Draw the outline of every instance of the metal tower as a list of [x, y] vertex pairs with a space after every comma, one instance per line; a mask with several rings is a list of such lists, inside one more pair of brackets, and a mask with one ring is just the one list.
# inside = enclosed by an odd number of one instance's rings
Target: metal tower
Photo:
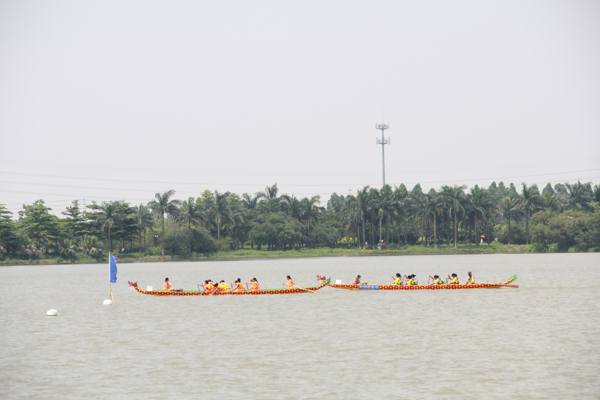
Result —
[[384, 131], [389, 128], [389, 123], [387, 124], [381, 123], [383, 124], [375, 124], [376, 129], [381, 130], [382, 134], [381, 139], [377, 138], [377, 144], [380, 144], [382, 147], [382, 169], [383, 181], [383, 185], [385, 185], [385, 160], [384, 147], [385, 145], [390, 143], [390, 139], [385, 139], [384, 135]]

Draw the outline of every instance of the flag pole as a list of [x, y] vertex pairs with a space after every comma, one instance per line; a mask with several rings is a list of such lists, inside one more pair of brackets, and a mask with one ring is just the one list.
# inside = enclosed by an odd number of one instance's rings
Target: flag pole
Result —
[[113, 303], [116, 304], [110, 283], [109, 284], [109, 298], [112, 298]]

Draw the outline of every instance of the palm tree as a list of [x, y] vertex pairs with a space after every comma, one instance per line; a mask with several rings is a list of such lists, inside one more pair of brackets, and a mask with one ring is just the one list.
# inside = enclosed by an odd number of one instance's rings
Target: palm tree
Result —
[[474, 220], [474, 226], [476, 239], [475, 243], [478, 247], [480, 242], [479, 229], [479, 219], [483, 220], [486, 225], [488, 224], [486, 216], [493, 207], [493, 200], [490, 194], [484, 189], [480, 189], [476, 184], [467, 196], [467, 203], [468, 205]]
[[139, 238], [139, 247], [141, 252], [142, 244], [142, 233], [144, 233], [144, 244], [145, 242], [145, 235], [147, 228], [151, 228], [153, 225], [153, 216], [148, 208], [141, 203], [138, 207], [134, 207], [135, 215], [135, 219], [137, 227]]
[[301, 201], [297, 199], [294, 195], [281, 195], [281, 205], [284, 212], [292, 217], [297, 219], [301, 219], [302, 208]]
[[278, 192], [277, 182], [273, 186], [269, 187], [267, 186], [263, 192], [256, 193], [256, 197], [260, 199], [260, 205], [264, 212], [271, 213], [279, 211], [281, 199], [277, 196]]
[[532, 214], [539, 209], [543, 207], [543, 201], [538, 189], [537, 184], [529, 187], [524, 183], [522, 185], [522, 193], [519, 198], [520, 206], [524, 214], [526, 222], [526, 244], [529, 244], [529, 234], [528, 225], [529, 219]]
[[362, 243], [364, 244], [366, 241], [366, 235], [365, 222], [367, 218], [370, 211], [371, 204], [371, 200], [369, 194], [369, 186], [365, 186], [363, 189], [358, 191], [355, 198], [356, 206], [356, 211], [362, 223], [362, 230], [363, 234]]
[[320, 202], [320, 195], [315, 195], [309, 199], [304, 197], [300, 202], [300, 209], [301, 207], [300, 215], [303, 220], [306, 221], [307, 227], [307, 237], [311, 236], [310, 235], [310, 225], [311, 221], [319, 221], [321, 218], [321, 214], [324, 210], [324, 208], [319, 206]]
[[510, 246], [510, 230], [511, 220], [517, 221], [521, 214], [519, 203], [519, 201], [507, 196], [504, 201], [500, 203], [499, 207], [499, 211], [503, 218], [507, 219], [508, 225], [508, 243]]
[[153, 212], [161, 217], [161, 224], [162, 229], [161, 240], [161, 253], [164, 257], [164, 239], [165, 237], [164, 220], [165, 213], [174, 216], [178, 213], [178, 208], [181, 204], [181, 200], [169, 200], [175, 194], [175, 190], [169, 190], [162, 193], [155, 193], [155, 199], [149, 202], [148, 206]]
[[442, 195], [450, 213], [452, 214], [453, 218], [454, 242], [454, 247], [457, 248], [458, 230], [458, 214], [464, 211], [464, 205], [465, 197], [464, 190], [466, 186], [464, 185], [460, 186], [454, 185], [453, 187], [445, 186], [442, 189]]
[[591, 183], [583, 184], [579, 181], [574, 184], [565, 183], [566, 188], [568, 194], [569, 204], [572, 210], [578, 210], [591, 211], [591, 208], [589, 204], [593, 199], [594, 194], [591, 187]]
[[[381, 217], [385, 219], [386, 223], [386, 245], [389, 249], [389, 223], [395, 211], [395, 201], [396, 201], [393, 190], [390, 186], [386, 184], [382, 188], [380, 192], [379, 203], [380, 208], [381, 212]], [[380, 237], [381, 235], [381, 218], [380, 220]]]
[[117, 223], [117, 209], [119, 205], [119, 202], [104, 202], [96, 208], [100, 211], [97, 216], [97, 221], [100, 223], [102, 230], [107, 230], [108, 234], [109, 248], [109, 252], [113, 251], [112, 250], [112, 241], [111, 234], [113, 226]]
[[196, 225], [202, 223], [205, 217], [204, 211], [202, 206], [196, 202], [196, 201], [193, 197], [189, 197], [188, 201], [183, 201], [182, 206], [177, 215], [177, 222], [188, 225], [188, 252], [191, 253], [191, 226], [192, 224]]
[[215, 189], [215, 201], [212, 207], [212, 218], [214, 218], [213, 222], [214, 222], [217, 228], [217, 242], [220, 242], [220, 238], [221, 228], [222, 224], [228, 220], [233, 222], [233, 216], [231, 210], [229, 206], [228, 199], [231, 194], [229, 191], [224, 193], [220, 193]]
[[433, 217], [434, 242], [434, 246], [437, 250], [437, 214], [442, 211], [442, 200], [441, 196], [438, 196], [437, 192], [432, 188], [428, 193], [423, 195], [422, 208], [421, 212], [424, 217], [428, 219], [431, 214]]

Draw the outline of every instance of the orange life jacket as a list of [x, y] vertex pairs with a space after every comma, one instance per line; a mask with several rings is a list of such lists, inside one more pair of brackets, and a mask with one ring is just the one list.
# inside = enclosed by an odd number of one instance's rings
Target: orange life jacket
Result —
[[289, 289], [290, 289], [294, 288], [294, 284], [293, 280], [289, 279], [288, 278], [287, 284]]
[[164, 284], [163, 292], [164, 291], [166, 292], [171, 291], [171, 285], [167, 280]]
[[209, 293], [210, 293], [214, 292], [215, 288], [215, 285], [211, 282], [210, 282], [205, 285], [205, 290]]
[[258, 291], [260, 290], [260, 286], [259, 286], [258, 282], [254, 281], [252, 282], [251, 283], [251, 290], [254, 291]]

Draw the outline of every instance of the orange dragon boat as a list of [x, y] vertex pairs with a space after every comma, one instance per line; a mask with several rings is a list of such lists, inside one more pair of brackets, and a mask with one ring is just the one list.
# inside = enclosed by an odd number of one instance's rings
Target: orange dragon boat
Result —
[[[519, 288], [519, 285], [510, 284], [517, 279], [517, 275], [515, 275], [506, 281], [501, 283], [484, 283], [468, 284], [452, 285], [448, 284], [438, 285], [391, 285], [393, 284], [385, 285], [341, 284], [337, 284], [329, 283], [329, 286], [337, 289], [358, 290], [448, 290], [471, 289], [493, 289], [503, 287]], [[324, 276], [319, 278], [324, 279]]]
[[317, 286], [304, 288], [298, 287], [291, 289], [286, 288], [276, 289], [262, 289], [258, 291], [230, 292], [218, 292], [211, 294], [204, 291], [197, 290], [195, 291], [168, 291], [168, 292], [160, 290], [144, 290], [139, 288], [137, 282], [128, 281], [129, 286], [136, 290], [137, 292], [148, 295], [161, 296], [216, 296], [231, 295], [235, 296], [244, 295], [257, 295], [280, 294], [286, 294], [301, 293], [314, 292], [326, 286], [330, 283], [330, 278], [326, 279], [321, 279], [324, 281]]

